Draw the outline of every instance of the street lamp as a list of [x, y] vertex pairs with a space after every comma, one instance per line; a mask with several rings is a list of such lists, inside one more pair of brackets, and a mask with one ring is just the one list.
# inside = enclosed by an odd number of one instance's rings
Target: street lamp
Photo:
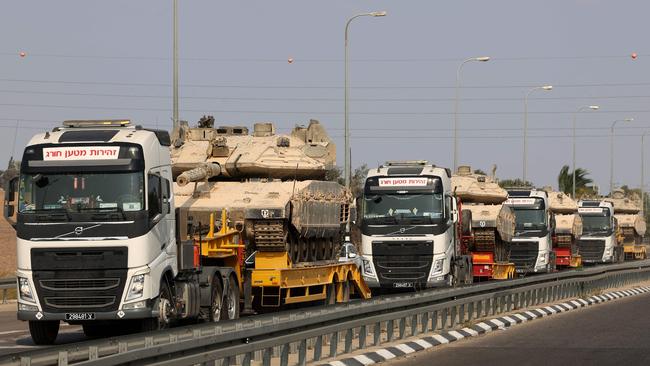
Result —
[[614, 189], [613, 173], [614, 169], [614, 129], [615, 125], [619, 122], [630, 122], [634, 121], [634, 118], [626, 118], [622, 120], [616, 120], [612, 123], [610, 131], [610, 197]]
[[645, 211], [644, 190], [644, 164], [645, 166], [644, 159], [644, 139], [647, 132], [644, 132], [641, 136], [641, 183], [640, 187], [641, 193], [641, 198], [642, 216], [645, 217]]
[[[173, 132], [177, 131], [178, 124], [179, 120], [179, 109], [178, 105], [179, 95], [178, 72], [178, 0], [173, 0]], [[177, 135], [172, 138], [176, 139]]]
[[576, 196], [576, 119], [578, 113], [584, 110], [590, 110], [597, 111], [600, 107], [597, 105], [592, 105], [588, 106], [584, 106], [579, 108], [573, 115], [573, 163], [572, 184], [572, 196], [575, 200]]
[[543, 85], [545, 86], [540, 86], [532, 88], [525, 94], [524, 103], [525, 110], [524, 113], [524, 124], [523, 147], [523, 179], [524, 185], [527, 180], [527, 140], [528, 118], [528, 97], [533, 91], [538, 90], [551, 91], [554, 87], [551, 85]]
[[350, 24], [354, 19], [364, 16], [379, 17], [387, 16], [387, 11], [374, 11], [376, 12], [363, 13], [353, 16], [347, 20], [345, 27], [345, 46], [344, 55], [345, 53], [344, 62], [345, 73], [344, 82], [344, 116], [345, 154], [345, 175], [344, 173], [346, 187], [350, 189], [350, 179], [351, 167], [349, 135], [349, 123], [348, 100], [348, 75], [349, 71], [348, 64], [348, 32]]
[[459, 100], [460, 78], [462, 68], [466, 63], [474, 61], [479, 62], [486, 62], [490, 60], [490, 56], [483, 56], [481, 57], [473, 57], [466, 59], [460, 63], [457, 70], [456, 79], [455, 97], [454, 114], [454, 140], [453, 163], [453, 171], [456, 172], [458, 165], [458, 116]]

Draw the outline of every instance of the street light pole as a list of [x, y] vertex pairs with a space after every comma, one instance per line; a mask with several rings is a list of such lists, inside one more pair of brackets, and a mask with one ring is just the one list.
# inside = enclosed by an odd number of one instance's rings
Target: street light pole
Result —
[[645, 211], [644, 190], [644, 167], [645, 163], [644, 162], [644, 139], [647, 132], [644, 132], [641, 136], [641, 183], [640, 187], [641, 195], [641, 199], [642, 215], [645, 219]]
[[344, 67], [345, 71], [344, 82], [344, 124], [345, 154], [344, 152], [345, 160], [344, 168], [345, 186], [350, 189], [351, 164], [349, 134], [349, 123], [348, 80], [349, 67], [348, 66], [348, 32], [350, 24], [354, 19], [364, 16], [381, 17], [388, 15], [386, 11], [380, 11], [378, 12], [373, 12], [357, 14], [348, 19], [345, 26], [344, 39], [345, 37], [344, 58]]
[[178, 101], [179, 97], [178, 72], [178, 0], [173, 0], [173, 131], [177, 131], [179, 118]]
[[524, 103], [524, 123], [523, 146], [523, 183], [527, 182], [527, 140], [528, 118], [528, 98], [531, 93], [536, 90], [542, 90], [549, 91], [553, 89], [553, 85], [543, 85], [545, 86], [540, 86], [532, 88], [525, 94]]
[[614, 131], [615, 125], [619, 122], [630, 122], [634, 120], [633, 118], [626, 118], [622, 120], [616, 120], [612, 123], [610, 131], [610, 196], [611, 196], [614, 189], [613, 173], [614, 169]]
[[457, 69], [456, 78], [455, 96], [454, 111], [454, 136], [453, 159], [453, 171], [456, 172], [458, 165], [458, 115], [459, 103], [460, 81], [461, 71], [463, 67], [466, 63], [474, 61], [481, 62], [486, 62], [490, 60], [490, 56], [484, 56], [480, 57], [472, 57], [466, 59], [460, 63]]
[[572, 198], [576, 199], [576, 119], [578, 113], [584, 110], [590, 109], [595, 111], [599, 109], [599, 106], [595, 105], [585, 106], [579, 108], [573, 115], [573, 159], [572, 166], [573, 164], [572, 181]]

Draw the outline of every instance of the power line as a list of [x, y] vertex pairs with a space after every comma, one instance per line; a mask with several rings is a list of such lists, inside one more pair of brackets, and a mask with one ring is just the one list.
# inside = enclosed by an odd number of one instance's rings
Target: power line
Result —
[[[343, 98], [311, 97], [230, 97], [208, 96], [184, 96], [179, 99], [192, 100], [212, 100], [235, 101], [291, 101], [310, 102], [314, 101], [335, 102], [342, 102]], [[171, 99], [170, 95], [125, 94], [105, 93], [69, 92], [59, 92], [16, 90], [0, 90], [0, 93], [25, 94], [67, 96], [82, 96], [105, 97], [132, 98]], [[352, 98], [349, 100], [360, 102], [453, 102], [455, 98]], [[617, 95], [612, 96], [578, 96], [556, 97], [548, 97], [530, 98], [537, 100], [573, 100], [616, 99], [650, 98], [650, 95]], [[506, 97], [489, 97], [485, 98], [461, 98], [460, 101], [522, 101], [522, 98]]]
[[[311, 82], [312, 85], [274, 85], [248, 84], [231, 84], [221, 82], [221, 84], [199, 84], [191, 83], [181, 84], [181, 87], [200, 88], [211, 88], [274, 89], [342, 89], [342, 86], [334, 85], [313, 85], [314, 84], [326, 84], [323, 82]], [[155, 87], [171, 87], [170, 83], [123, 82], [99, 81], [44, 80], [27, 79], [0, 78], [1, 82], [15, 82], [45, 84], [86, 85], [132, 86]], [[354, 89], [452, 89], [456, 86], [448, 85], [439, 86], [427, 85], [364, 85], [358, 84], [351, 87]], [[650, 82], [640, 82], [628, 83], [618, 82], [616, 83], [584, 83], [562, 84], [554, 84], [554, 88], [608, 87], [650, 86]], [[462, 89], [505, 89], [514, 88], [519, 89], [532, 87], [538, 84], [529, 84], [477, 85], [464, 85]]]
[[[0, 103], [0, 106], [25, 107], [78, 109], [99, 110], [142, 111], [161, 111], [170, 112], [169, 108], [124, 107], [104, 106], [71, 105], [51, 104], [4, 103]], [[183, 108], [182, 111], [187, 112], [194, 112], [211, 114], [212, 113], [271, 114], [327, 115], [341, 115], [341, 112], [325, 111], [288, 111], [266, 110], [215, 110], [210, 108], [200, 109], [193, 109]], [[401, 112], [351, 112], [351, 114], [360, 115], [415, 116], [440, 115], [452, 115], [452, 112], [421, 112], [403, 111]], [[478, 112], [460, 112], [459, 115], [521, 115], [521, 112], [507, 111], [482, 111]], [[650, 110], [601, 110], [598, 114], [629, 113], [649, 113]], [[529, 114], [538, 114], [542, 115], [547, 114], [553, 115], [558, 114], [571, 114], [576, 111], [571, 110], [569, 111], [537, 111], [529, 112]]]
[[[139, 55], [133, 56], [111, 55], [69, 54], [41, 53], [34, 53], [28, 52], [27, 56], [31, 58], [41, 58], [92, 59], [115, 60], [146, 61], [171, 61], [171, 57], [159, 56]], [[542, 55], [538, 56], [505, 56], [503, 57], [495, 56], [490, 57], [496, 61], [528, 61], [551, 60], [577, 60], [624, 59], [628, 59], [630, 55], [615, 54], [617, 55], [554, 55], [546, 56]], [[350, 59], [351, 62], [362, 63], [403, 63], [426, 62], [458, 62], [465, 58], [464, 57], [445, 57], [433, 58], [429, 57], [409, 58], [362, 58]], [[178, 60], [185, 61], [222, 62], [271, 63], [288, 63], [288, 58], [251, 57], [247, 58], [187, 57], [183, 57]], [[310, 58], [292, 57], [292, 62], [299, 63], [341, 63], [345, 60], [337, 58]], [[17, 57], [20, 53], [12, 52], [0, 52], [0, 56]], [[637, 54], [642, 57], [650, 55], [648, 54]]]

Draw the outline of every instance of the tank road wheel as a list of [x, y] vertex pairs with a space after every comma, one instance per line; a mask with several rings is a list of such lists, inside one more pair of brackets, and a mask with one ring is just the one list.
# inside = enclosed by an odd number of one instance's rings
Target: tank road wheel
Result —
[[240, 308], [240, 296], [238, 283], [235, 281], [234, 276], [230, 278], [228, 287], [226, 293], [226, 297], [224, 303], [224, 311], [222, 311], [222, 320], [233, 320], [239, 318]]
[[286, 250], [288, 255], [292, 262], [293, 263], [297, 263], [299, 260], [299, 256], [300, 252], [299, 243], [294, 233], [289, 233], [287, 238], [286, 245]]
[[319, 251], [320, 241], [321, 240], [313, 238], [315, 239], [307, 240], [307, 243], [309, 251], [309, 261], [313, 261], [312, 262], [320, 260], [319, 255]]
[[221, 283], [219, 279], [215, 276], [212, 281], [212, 299], [210, 309], [210, 316], [209, 318], [211, 322], [217, 322], [222, 319], [223, 315], [223, 291]]
[[57, 337], [59, 330], [59, 320], [55, 321], [29, 321], [29, 329], [31, 337], [35, 344], [40, 345], [50, 345], [54, 343]]
[[309, 261], [309, 252], [308, 243], [305, 238], [301, 237], [298, 238], [299, 248], [299, 262], [305, 262]]

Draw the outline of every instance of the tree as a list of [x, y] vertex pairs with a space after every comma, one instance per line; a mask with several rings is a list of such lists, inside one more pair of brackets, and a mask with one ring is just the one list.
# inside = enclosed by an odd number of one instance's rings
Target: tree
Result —
[[330, 181], [336, 182], [343, 185], [344, 184], [344, 180], [342, 176], [342, 168], [338, 166], [331, 166], [327, 171], [325, 176], [325, 180]]
[[503, 188], [518, 187], [534, 187], [533, 183], [529, 181], [523, 181], [523, 180], [519, 178], [514, 178], [516, 179], [507, 179], [499, 180], [498, 185]]
[[474, 175], [475, 174], [487, 175], [485, 176], [489, 175], [482, 170], [480, 169], [475, 169], [474, 171]]
[[[593, 183], [593, 179], [586, 177], [590, 174], [586, 169], [580, 168], [575, 168], [575, 184], [576, 196], [578, 197], [590, 195], [595, 195], [596, 192], [593, 186], [591, 188], [589, 184]], [[573, 188], [573, 172], [569, 172], [569, 165], [564, 165], [561, 169], [558, 178], [558, 186], [559, 190], [571, 196]]]
[[363, 191], [364, 184], [369, 170], [368, 166], [364, 163], [355, 169], [353, 175], [352, 173], [350, 184], [350, 188], [354, 197], [360, 197]]

